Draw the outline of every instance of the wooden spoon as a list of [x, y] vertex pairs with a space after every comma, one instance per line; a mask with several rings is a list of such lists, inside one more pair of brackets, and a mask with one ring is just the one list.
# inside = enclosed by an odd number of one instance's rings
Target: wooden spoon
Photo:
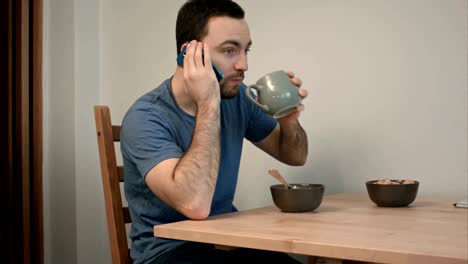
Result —
[[276, 169], [270, 169], [269, 171], [268, 169], [268, 174], [269, 174], [282, 183], [286, 188], [290, 189], [292, 188], [287, 182], [281, 175], [279, 171]]

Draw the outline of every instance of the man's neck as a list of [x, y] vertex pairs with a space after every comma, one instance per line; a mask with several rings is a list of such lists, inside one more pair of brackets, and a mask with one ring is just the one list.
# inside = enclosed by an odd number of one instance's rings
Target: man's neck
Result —
[[185, 88], [185, 84], [183, 74], [183, 69], [179, 67], [178, 66], [174, 74], [171, 82], [172, 90], [176, 102], [180, 108], [188, 114], [192, 116], [195, 116], [197, 111], [197, 107], [195, 103], [192, 99], [187, 93]]

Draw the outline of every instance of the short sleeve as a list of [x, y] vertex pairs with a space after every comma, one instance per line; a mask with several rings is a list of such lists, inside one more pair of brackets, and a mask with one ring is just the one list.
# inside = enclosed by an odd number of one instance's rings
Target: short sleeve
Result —
[[123, 121], [121, 131], [121, 145], [122, 155], [128, 160], [133, 163], [143, 178], [151, 169], [162, 161], [172, 158], [178, 158], [183, 155], [183, 151], [176, 143], [173, 131], [163, 114], [157, 111], [151, 111], [147, 109], [133, 109], [128, 112]]

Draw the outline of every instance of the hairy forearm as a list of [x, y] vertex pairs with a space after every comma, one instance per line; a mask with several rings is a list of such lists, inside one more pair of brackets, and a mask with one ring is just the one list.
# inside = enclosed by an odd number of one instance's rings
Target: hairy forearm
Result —
[[308, 144], [307, 135], [304, 130], [301, 126], [297, 119], [295, 122], [286, 124], [280, 124], [281, 130], [279, 146], [279, 150], [280, 160], [285, 163], [291, 165], [296, 166], [300, 166], [304, 165], [307, 159], [308, 151]]
[[185, 209], [194, 211], [205, 211], [210, 209], [218, 175], [220, 156], [220, 112], [219, 103], [211, 106], [202, 106], [198, 108], [194, 130], [191, 144], [187, 151], [176, 166], [174, 173], [174, 182], [183, 197], [183, 207], [190, 207]]

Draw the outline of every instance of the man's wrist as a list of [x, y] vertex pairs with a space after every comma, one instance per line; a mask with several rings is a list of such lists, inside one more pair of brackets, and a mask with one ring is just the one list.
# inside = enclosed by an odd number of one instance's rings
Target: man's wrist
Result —
[[205, 100], [207, 101], [198, 102], [197, 107], [197, 116], [198, 114], [207, 113], [219, 113], [220, 109], [220, 102], [217, 100]]
[[294, 119], [280, 120], [279, 118], [278, 122], [281, 128], [283, 129], [294, 128], [298, 126], [300, 126], [298, 119]]

